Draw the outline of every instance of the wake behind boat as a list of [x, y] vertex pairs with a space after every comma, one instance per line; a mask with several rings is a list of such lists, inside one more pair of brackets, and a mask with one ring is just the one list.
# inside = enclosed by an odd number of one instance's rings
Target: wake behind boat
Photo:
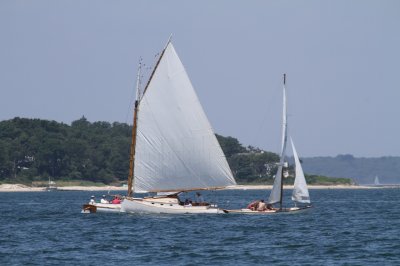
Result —
[[[186, 202], [181, 200], [178, 195], [181, 192], [222, 189], [228, 186], [237, 185], [221, 148], [201, 105], [183, 65], [178, 56], [170, 40], [161, 53], [142, 94], [140, 88], [140, 76], [141, 64], [138, 70], [130, 156], [130, 166], [128, 178], [128, 191], [127, 196], [123, 198], [120, 211], [131, 213], [223, 213], [217, 206], [203, 201], [199, 202]], [[142, 198], [133, 197], [133, 193], [151, 193], [156, 195]], [[98, 205], [96, 211], [109, 211]], [[92, 205], [83, 208], [94, 208]]]
[[[311, 207], [309, 194], [303, 170], [302, 169], [300, 161], [292, 139], [291, 142], [295, 164], [295, 176], [294, 187], [292, 195], [292, 200], [295, 204], [295, 206], [290, 208], [283, 208], [283, 187], [284, 169], [287, 165], [285, 158], [287, 139], [287, 116], [286, 93], [286, 74], [284, 74], [283, 91], [283, 111], [282, 134], [281, 150], [280, 155], [280, 160], [274, 182], [267, 204], [262, 200], [252, 202], [246, 209], [228, 210], [224, 210], [225, 213], [259, 214], [271, 214], [293, 212], [309, 209]], [[279, 203], [279, 208], [272, 205]]]

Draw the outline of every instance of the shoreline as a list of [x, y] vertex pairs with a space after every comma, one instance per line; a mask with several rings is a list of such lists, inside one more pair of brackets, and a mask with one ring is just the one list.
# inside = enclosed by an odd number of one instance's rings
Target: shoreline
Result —
[[[307, 186], [309, 190], [318, 189], [370, 189], [385, 188], [389, 188], [400, 187], [395, 185], [385, 186], [378, 186], [358, 185], [307, 185]], [[272, 185], [238, 185], [233, 187], [228, 187], [225, 189], [230, 190], [268, 190], [266, 189], [270, 190], [272, 189]], [[283, 189], [292, 189], [295, 187], [292, 185], [284, 185]]]
[[[107, 186], [65, 186], [61, 187], [57, 187], [57, 191], [127, 191], [127, 187]], [[308, 185], [309, 190], [318, 189], [371, 189], [394, 188], [399, 188], [400, 185], [375, 186], [357, 185]], [[47, 187], [32, 187], [21, 184], [2, 184], [0, 187], [0, 192], [46, 192]], [[273, 185], [237, 185], [235, 186], [228, 187], [223, 190], [271, 190]], [[283, 189], [293, 189], [293, 185], [285, 185]]]
[[[107, 190], [114, 191], [126, 191], [127, 189], [126, 187], [106, 186], [64, 186], [60, 187], [57, 187], [56, 191], [109, 191]], [[32, 187], [21, 184], [4, 184], [0, 185], [0, 192], [45, 192], [47, 191], [47, 187]]]

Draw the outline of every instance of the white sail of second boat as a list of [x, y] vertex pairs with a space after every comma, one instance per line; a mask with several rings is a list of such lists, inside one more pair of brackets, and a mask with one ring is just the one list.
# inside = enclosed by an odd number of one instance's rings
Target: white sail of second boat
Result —
[[291, 142], [293, 153], [295, 164], [295, 176], [294, 187], [292, 195], [292, 200], [296, 202], [303, 203], [310, 203], [310, 199], [305, 177], [298, 155], [293, 142], [292, 138], [291, 137]]

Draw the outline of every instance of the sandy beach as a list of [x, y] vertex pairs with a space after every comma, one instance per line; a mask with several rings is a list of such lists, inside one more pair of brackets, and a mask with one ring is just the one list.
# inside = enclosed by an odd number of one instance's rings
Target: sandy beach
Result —
[[0, 186], [0, 192], [33, 192], [37, 191], [38, 192], [46, 190], [44, 189], [46, 188], [38, 187], [30, 187], [25, 185], [19, 184], [3, 184], [1, 185]]
[[[379, 188], [377, 187], [370, 186], [352, 185], [308, 185], [309, 190], [310, 189], [364, 189]], [[248, 190], [257, 189], [255, 190], [264, 189], [272, 189], [272, 185], [239, 185], [230, 187], [226, 188], [228, 189], [233, 189]], [[293, 189], [293, 185], [286, 185], [285, 184], [284, 189]]]
[[[62, 187], [57, 187], [57, 190], [62, 191], [121, 191], [125, 191], [128, 189], [125, 187], [109, 186], [64, 186]], [[0, 192], [41, 192], [46, 191], [46, 187], [32, 187], [21, 184], [2, 184], [0, 187]], [[367, 189], [388, 188], [384, 186], [369, 186], [347, 185], [308, 185], [308, 189]], [[236, 186], [227, 187], [226, 189], [231, 190], [267, 190], [273, 187], [270, 185], [238, 185]], [[284, 186], [284, 189], [293, 189], [292, 185], [288, 186]]]
[[[64, 186], [62, 187], [57, 187], [57, 190], [62, 191], [108, 191], [106, 190], [114, 191], [118, 191], [116, 190], [123, 191], [128, 189], [124, 187], [108, 186]], [[32, 187], [21, 184], [4, 184], [0, 185], [0, 192], [41, 192], [46, 191], [46, 187]]]

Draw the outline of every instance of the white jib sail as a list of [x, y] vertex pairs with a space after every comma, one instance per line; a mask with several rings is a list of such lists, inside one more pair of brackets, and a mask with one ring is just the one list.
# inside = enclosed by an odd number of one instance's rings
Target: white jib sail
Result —
[[291, 142], [295, 164], [295, 176], [294, 187], [292, 195], [292, 200], [297, 202], [304, 203], [310, 203], [309, 191], [308, 190], [303, 170], [302, 169], [300, 161], [296, 150], [292, 139], [291, 138]]
[[279, 202], [280, 202], [281, 196], [281, 188], [283, 180], [282, 179], [282, 174], [286, 148], [287, 136], [287, 117], [286, 96], [286, 90], [285, 85], [284, 83], [283, 90], [283, 112], [282, 133], [282, 138], [281, 147], [280, 160], [277, 172], [275, 178], [271, 193], [270, 194], [268, 201], [268, 203], [273, 204]]
[[179, 191], [223, 187], [236, 184], [224, 154], [216, 138], [212, 128], [204, 112], [187, 74], [172, 44], [169, 43], [139, 104], [135, 165], [134, 192], [167, 191]]

